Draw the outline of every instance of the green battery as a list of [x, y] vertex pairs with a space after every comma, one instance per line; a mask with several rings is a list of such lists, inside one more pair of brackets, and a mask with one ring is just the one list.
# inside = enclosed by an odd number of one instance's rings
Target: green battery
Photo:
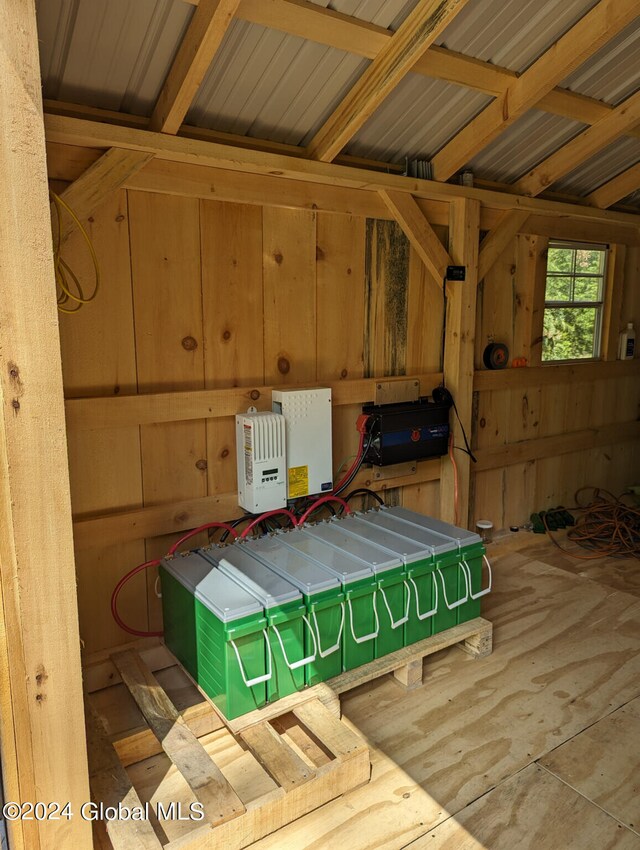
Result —
[[165, 643], [227, 718], [232, 719], [266, 704], [266, 684], [272, 677], [271, 656], [263, 607], [257, 599], [217, 569], [196, 550], [176, 557], [163, 560], [160, 567]]
[[408, 619], [408, 611], [410, 600], [409, 587], [405, 578], [404, 562], [397, 554], [382, 546], [369, 535], [366, 539], [345, 531], [341, 519], [330, 522], [305, 527], [303, 532], [330, 545], [335, 549], [356, 558], [371, 570], [376, 577], [377, 600], [376, 605], [379, 623], [378, 633], [375, 639], [374, 652], [376, 659], [400, 648], [404, 645], [403, 628]]
[[[316, 643], [314, 634], [306, 614], [306, 608], [301, 592], [294, 586], [255, 558], [240, 544], [223, 547], [210, 547], [200, 550], [201, 554], [215, 564], [219, 570], [244, 588], [262, 604], [267, 621], [272, 663], [272, 676], [267, 682], [267, 701], [272, 702], [303, 688], [306, 684], [305, 667], [314, 661], [316, 656]], [[305, 626], [311, 639], [312, 651], [310, 655], [305, 655]]]
[[[456, 623], [462, 623], [479, 616], [481, 612], [480, 599], [492, 590], [492, 570], [479, 534], [455, 526], [438, 519], [422, 515], [401, 507], [384, 508], [388, 513], [415, 525], [427, 529], [451, 540], [455, 550], [455, 558], [447, 556], [439, 565], [444, 598], [449, 612], [456, 611]], [[483, 561], [487, 568], [488, 584], [483, 588]], [[457, 572], [457, 582], [453, 577]]]
[[335, 575], [312, 560], [284, 545], [280, 535], [246, 541], [241, 546], [271, 570], [290, 582], [302, 593], [309, 621], [315, 634], [315, 643], [306, 629], [305, 652], [310, 656], [316, 646], [316, 659], [305, 666], [307, 685], [313, 685], [338, 675], [342, 672], [342, 640], [345, 624], [345, 607], [344, 596], [339, 580]]
[[342, 670], [349, 670], [373, 660], [375, 656], [375, 643], [379, 630], [379, 621], [376, 603], [377, 582], [374, 573], [364, 562], [352, 556], [343, 550], [339, 550], [300, 529], [296, 529], [276, 535], [284, 544], [306, 557], [311, 558], [317, 564], [332, 572], [340, 581], [346, 602], [346, 619], [342, 644]]
[[376, 529], [377, 533], [384, 532], [393, 536], [387, 538], [387, 546], [399, 546], [393, 539], [399, 536], [400, 540], [409, 539], [413, 545], [419, 547], [421, 553], [407, 552], [406, 541], [403, 545], [406, 574], [412, 596], [412, 603], [409, 608], [409, 615], [405, 628], [405, 645], [412, 644], [448, 627], [448, 623], [453, 619], [442, 601], [442, 593], [438, 591], [438, 584], [436, 566], [440, 559], [453, 549], [453, 543], [447, 538], [394, 517], [388, 511], [374, 510], [357, 515], [364, 521]]

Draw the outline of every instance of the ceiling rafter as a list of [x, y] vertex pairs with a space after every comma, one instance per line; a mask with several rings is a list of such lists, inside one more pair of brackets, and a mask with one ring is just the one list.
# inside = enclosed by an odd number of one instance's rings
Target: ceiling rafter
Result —
[[408, 193], [385, 189], [381, 189], [378, 193], [420, 257], [426, 268], [438, 285], [442, 287], [448, 265], [454, 265], [451, 257], [440, 241], [432, 226], [412, 195]]
[[631, 127], [640, 123], [640, 90], [628, 98], [607, 116], [585, 130], [546, 159], [514, 184], [518, 193], [532, 197], [539, 194], [563, 176], [570, 172], [621, 136]]
[[[240, 19], [371, 59], [377, 55], [393, 36], [392, 31], [348, 15], [301, 0], [241, 0], [235, 16]], [[432, 45], [416, 62], [410, 72], [459, 85], [497, 98], [520, 76], [512, 70], [438, 46]], [[553, 88], [536, 103], [536, 109], [592, 125], [613, 109], [600, 100], [559, 88]], [[640, 137], [640, 129], [628, 133]], [[184, 0], [196, 6], [198, 0]]]
[[420, 0], [384, 48], [379, 53], [338, 106], [312, 139], [308, 147], [308, 153], [311, 158], [326, 162], [332, 161], [347, 143], [358, 131], [375, 110], [411, 69], [414, 64], [469, 0]]
[[493, 101], [446, 144], [432, 159], [434, 179], [445, 181], [451, 177], [530, 109], [536, 106], [540, 99], [615, 36], [638, 15], [637, 0], [601, 0], [598, 4], [560, 38], [517, 79], [510, 84], [504, 93]]
[[238, 7], [239, 0], [201, 0], [193, 15], [168, 74], [155, 106], [150, 122], [150, 130], [176, 134], [217, 51]]
[[608, 208], [628, 195], [640, 188], [640, 164], [639, 162], [610, 180], [598, 188], [587, 197], [587, 201], [591, 204], [599, 208]]

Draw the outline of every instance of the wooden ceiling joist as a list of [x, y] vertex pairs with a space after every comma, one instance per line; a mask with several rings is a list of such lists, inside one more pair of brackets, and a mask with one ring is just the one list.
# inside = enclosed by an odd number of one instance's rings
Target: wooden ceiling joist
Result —
[[[128, 179], [153, 158], [153, 154], [145, 151], [110, 148], [76, 180], [62, 192], [61, 198], [81, 220], [89, 216], [115, 191], [122, 187]], [[64, 216], [61, 229], [60, 246], [64, 243], [76, 226], [68, 216]]]
[[598, 188], [588, 196], [587, 200], [596, 207], [603, 208], [607, 208], [628, 195], [640, 188], [640, 163], [637, 164], [626, 170]]
[[481, 281], [491, 269], [497, 260], [503, 253], [510, 241], [522, 230], [525, 223], [530, 217], [528, 212], [520, 210], [512, 210], [504, 213], [496, 227], [485, 236], [480, 246], [478, 265], [478, 280]]
[[439, 35], [469, 0], [421, 0], [417, 5], [332, 114], [312, 139], [308, 147], [308, 153], [311, 158], [326, 162], [331, 162], [388, 95], [398, 84]]
[[539, 194], [563, 176], [573, 170], [622, 135], [631, 127], [640, 122], [640, 90], [627, 99], [607, 116], [584, 131], [553, 154], [514, 184], [519, 193], [532, 197]]
[[425, 266], [438, 285], [442, 286], [447, 266], [453, 264], [453, 262], [424, 214], [411, 194], [390, 190], [382, 190], [378, 193], [422, 260]]
[[240, 0], [201, 0], [195, 12], [179, 48], [159, 96], [150, 121], [150, 130], [174, 134], [178, 131], [211, 62], [236, 12]]
[[432, 159], [434, 179], [445, 181], [451, 177], [525, 113], [537, 105], [540, 99], [616, 35], [638, 15], [637, 0], [602, 0], [556, 42], [497, 98], [448, 142]]

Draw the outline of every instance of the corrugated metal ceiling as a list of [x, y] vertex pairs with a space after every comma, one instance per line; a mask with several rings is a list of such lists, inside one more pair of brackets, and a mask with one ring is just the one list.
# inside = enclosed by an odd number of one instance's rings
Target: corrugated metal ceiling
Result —
[[[181, 0], [113, 0], [96, 4], [94, 0], [37, 0], [44, 97], [149, 116], [195, 7]], [[370, 63], [366, 59], [238, 19], [232, 24], [185, 120], [196, 126], [298, 145], [306, 144]], [[410, 73], [383, 103], [346, 148], [349, 153], [391, 162], [432, 156], [491, 100], [479, 92]], [[524, 70], [598, 1], [590, 0], [470, 0], [437, 42], [458, 52], [516, 70]], [[554, 115], [530, 111], [469, 163], [477, 176], [498, 181], [513, 181], [583, 129], [583, 125]], [[640, 87], [640, 18], [564, 81], [565, 87], [615, 105]], [[626, 139], [608, 149], [554, 187], [586, 193], [634, 160], [636, 143]], [[312, 0], [316, 4], [395, 31], [416, 4], [417, 0]]]
[[596, 155], [554, 184], [552, 190], [583, 196], [637, 163], [640, 159], [640, 138], [628, 137], [616, 141], [602, 150]]

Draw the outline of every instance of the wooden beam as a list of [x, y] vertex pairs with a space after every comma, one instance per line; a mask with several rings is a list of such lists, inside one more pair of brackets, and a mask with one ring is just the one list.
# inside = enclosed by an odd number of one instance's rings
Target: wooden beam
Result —
[[474, 466], [473, 472], [480, 472], [562, 455], [625, 442], [634, 442], [640, 439], [640, 422], [635, 421], [599, 426], [546, 437], [533, 439], [491, 447], [478, 452], [478, 462]]
[[479, 392], [521, 389], [569, 384], [583, 381], [592, 382], [600, 380], [615, 380], [620, 378], [640, 376], [640, 359], [635, 360], [606, 362], [599, 361], [569, 364], [553, 364], [535, 367], [513, 368], [497, 371], [484, 370], [476, 371], [474, 377], [474, 390]]
[[[514, 194], [466, 187], [337, 165], [179, 137], [56, 115], [46, 115], [45, 126], [48, 141], [84, 147], [104, 148], [113, 146], [152, 152], [158, 160], [186, 163], [249, 173], [276, 176], [284, 180], [302, 180], [310, 183], [361, 189], [372, 192], [390, 188], [411, 193], [418, 199], [448, 201], [457, 198], [466, 198], [480, 201], [486, 207], [493, 210], [521, 209], [562, 219], [571, 216], [596, 222], [614, 223], [628, 227], [630, 234], [637, 238], [639, 217], [633, 214], [535, 198], [523, 198]], [[622, 238], [616, 238], [617, 242], [627, 242]]]
[[[450, 209], [449, 250], [454, 264], [466, 266], [466, 278], [464, 282], [448, 282], [446, 286], [447, 299], [444, 360], [443, 368], [445, 384], [453, 396], [457, 407], [458, 415], [453, 421], [453, 440], [455, 446], [464, 446], [462, 430], [470, 437], [472, 424], [472, 404], [474, 369], [474, 349], [476, 318], [476, 301], [478, 278], [478, 257], [480, 206], [479, 202], [464, 199], [452, 202]], [[467, 528], [469, 513], [470, 483], [470, 458], [466, 453], [458, 452], [455, 458], [457, 466], [457, 478], [451, 460], [446, 456], [441, 460], [440, 491], [440, 517]]]
[[420, 0], [385, 47], [378, 53], [372, 63], [312, 139], [308, 147], [309, 157], [325, 162], [331, 162], [388, 95], [399, 83], [460, 10], [466, 5], [467, 0]]
[[91, 824], [80, 817], [81, 805], [90, 799], [80, 659], [80, 648], [60, 348], [51, 239], [35, 3], [18, 0], [0, 2], [0, 32], [4, 33], [0, 57], [0, 254], [2, 258], [2, 296], [0, 307], [0, 747], [5, 800], [19, 802], [69, 802], [74, 817], [55, 820], [18, 820], [8, 823], [11, 848], [36, 850], [71, 847], [82, 849], [92, 847]]
[[618, 33], [638, 15], [637, 0], [600, 0], [600, 2], [555, 43], [517, 79], [511, 83], [504, 93], [493, 101], [446, 144], [432, 159], [434, 178], [445, 182], [528, 110], [536, 106], [540, 99]]
[[515, 183], [517, 192], [532, 197], [538, 194], [612, 142], [640, 121], [640, 92], [636, 92], [600, 121], [588, 128], [533, 169], [525, 176]]
[[[69, 429], [88, 430], [211, 418], [229, 417], [246, 410], [248, 406], [254, 405], [259, 409], [271, 409], [271, 393], [274, 386], [256, 386], [153, 393], [135, 395], [69, 399], [66, 403], [67, 425]], [[332, 406], [367, 403], [375, 398], [377, 380], [373, 378], [360, 378], [322, 384], [332, 388]], [[442, 380], [442, 373], [426, 373], [419, 375], [384, 378], [389, 382], [413, 379], [419, 382], [421, 395], [425, 395]]]
[[447, 266], [452, 264], [452, 260], [412, 195], [406, 193], [390, 190], [381, 190], [379, 194], [395, 219], [401, 227], [437, 284], [442, 287]]
[[482, 280], [491, 269], [511, 241], [518, 233], [522, 232], [529, 217], [526, 211], [513, 210], [504, 213], [498, 225], [486, 235], [481, 244], [478, 263], [478, 281]]
[[[75, 544], [78, 551], [98, 547], [188, 530], [210, 521], [223, 521], [240, 514], [236, 491], [172, 503], [158, 505], [131, 511], [125, 511], [87, 518], [78, 519], [74, 525]], [[354, 489], [362, 486], [384, 494], [385, 490], [410, 484], [420, 484], [437, 480], [440, 473], [440, 461], [433, 460], [420, 463], [415, 474], [409, 476], [405, 474], [392, 478], [376, 480], [370, 468], [363, 470], [356, 477], [352, 485]]]
[[174, 134], [178, 131], [202, 81], [231, 23], [240, 0], [201, 0], [195, 12], [179, 48], [157, 101], [150, 122], [150, 130]]
[[[123, 186], [127, 181], [132, 176], [153, 158], [153, 154], [148, 152], [114, 148], [110, 148], [81, 176], [62, 192], [61, 198], [81, 220], [89, 216], [114, 192]], [[76, 227], [70, 216], [64, 214], [59, 245], [63, 244]]]
[[617, 361], [620, 332], [624, 326], [622, 322], [622, 309], [625, 284], [625, 270], [626, 246], [613, 244], [609, 247], [607, 259], [604, 308], [602, 318], [601, 341], [601, 353], [604, 361]]
[[598, 188], [587, 197], [588, 202], [599, 208], [605, 208], [609, 207], [618, 201], [640, 188], [640, 163], [637, 164], [626, 170]]

